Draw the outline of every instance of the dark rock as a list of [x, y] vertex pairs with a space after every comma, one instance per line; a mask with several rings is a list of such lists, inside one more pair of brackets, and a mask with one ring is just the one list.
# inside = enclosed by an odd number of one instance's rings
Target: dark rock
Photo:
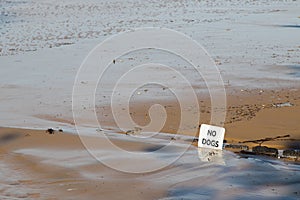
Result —
[[54, 134], [55, 130], [51, 128], [50, 128], [46, 130], [46, 133], [50, 134]]
[[299, 157], [300, 155], [300, 150], [284, 150], [283, 152], [283, 156], [290, 156]]
[[252, 148], [252, 151], [255, 153], [264, 155], [275, 156], [277, 157], [278, 155], [278, 149], [274, 148], [270, 148], [265, 146], [256, 146]]
[[225, 144], [225, 148], [232, 149], [245, 150], [249, 150], [249, 147], [246, 145], [232, 144]]
[[243, 150], [238, 153], [242, 154], [251, 155], [257, 155], [255, 153], [250, 151], [244, 150]]

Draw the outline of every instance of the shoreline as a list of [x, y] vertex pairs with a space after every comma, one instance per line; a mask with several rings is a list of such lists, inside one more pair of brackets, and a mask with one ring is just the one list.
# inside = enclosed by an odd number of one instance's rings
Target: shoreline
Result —
[[[296, 88], [280, 88], [282, 89], [262, 90], [251, 90], [239, 89], [230, 90], [227, 94], [227, 113], [224, 128], [226, 129], [225, 140], [230, 144], [239, 145], [243, 144], [251, 148], [257, 145], [255, 142], [243, 142], [286, 135], [290, 137], [278, 140], [272, 140], [263, 142], [262, 146], [266, 146], [279, 149], [300, 149], [300, 125], [298, 122], [298, 113], [300, 113], [300, 89]], [[166, 108], [168, 120], [162, 130], [162, 133], [192, 136], [198, 139], [198, 128], [187, 126], [186, 132], [176, 133], [176, 125], [180, 120], [180, 109], [177, 104], [170, 101], [163, 101], [162, 104]], [[145, 125], [150, 122], [147, 117], [149, 108], [156, 102], [149, 101], [142, 104], [136, 103], [131, 106], [132, 118], [138, 124]], [[114, 122], [113, 116], [110, 109], [106, 107], [106, 112], [102, 116], [98, 116], [99, 122], [104, 121], [102, 128], [107, 129], [109, 132], [125, 134], [127, 131], [120, 130]], [[199, 101], [201, 113], [201, 117], [199, 121], [199, 125], [203, 123], [209, 124], [211, 114], [209, 108], [210, 103], [208, 99], [203, 98]], [[53, 122], [57, 122], [58, 127], [64, 128], [58, 124], [66, 123], [76, 131], [74, 124], [70, 119], [61, 119], [53, 117], [47, 119]], [[43, 128], [33, 128], [39, 130], [46, 130]], [[76, 133], [72, 132], [70, 134], [76, 135]], [[15, 127], [21, 130], [24, 128]], [[93, 127], [88, 130], [93, 131]], [[94, 131], [97, 132], [96, 126]], [[27, 129], [33, 129], [29, 127]], [[64, 130], [68, 132], [70, 130]], [[129, 129], [128, 131], [133, 131]]]
[[[290, 139], [300, 139], [300, 125], [298, 122], [297, 117], [300, 112], [300, 88], [291, 87], [293, 88], [260, 89], [251, 90], [243, 89], [231, 89], [226, 91], [227, 97], [227, 102], [226, 117], [224, 127], [226, 129], [225, 140], [232, 142], [241, 142], [249, 140], [256, 140], [268, 137], [274, 137], [282, 135], [290, 135]], [[180, 108], [177, 102], [165, 100], [158, 102], [166, 108], [167, 118], [168, 118], [163, 128], [160, 132], [164, 133], [186, 135], [198, 137], [198, 127], [187, 127], [191, 124], [188, 124], [184, 132], [178, 133], [176, 125], [180, 120]], [[144, 126], [148, 124], [150, 119], [148, 115], [149, 108], [157, 102], [149, 100], [151, 101], [137, 102], [130, 104], [130, 110], [132, 119], [139, 125]], [[106, 129], [111, 132], [121, 133], [125, 134], [126, 131], [119, 129], [114, 121], [113, 115], [109, 106], [103, 106], [104, 112], [97, 112], [97, 116], [102, 128]], [[49, 121], [55, 126], [47, 128], [61, 128], [74, 134], [75, 129], [73, 120], [68, 118], [60, 118], [60, 116], [53, 116], [45, 114], [41, 114], [34, 117]], [[200, 114], [199, 125], [203, 123], [210, 124], [211, 111], [210, 104], [210, 99], [204, 97], [198, 97]], [[28, 127], [8, 126], [8, 128], [14, 128], [40, 130], [46, 130], [45, 127]], [[96, 133], [98, 128], [94, 127]], [[91, 132], [94, 129], [90, 127]]]
[[[226, 129], [225, 139], [227, 140], [240, 141], [261, 139], [265, 137], [274, 137], [280, 135], [285, 135], [289, 134], [296, 139], [300, 139], [300, 132], [298, 131], [300, 128], [297, 117], [300, 110], [300, 88], [283, 88], [277, 89], [265, 90], [261, 89], [251, 90], [242, 89], [236, 90], [230, 90], [227, 94], [227, 104], [226, 117], [224, 125]], [[171, 118], [167, 121], [161, 132], [170, 133], [177, 133], [175, 127], [174, 122], [178, 122], [180, 116], [178, 104], [171, 101], [161, 101], [161, 105], [165, 107], [167, 112], [167, 116]], [[133, 104], [131, 108], [132, 118], [137, 123], [143, 125], [149, 123], [149, 119], [147, 113], [149, 109], [155, 102], [148, 102]], [[210, 100], [206, 98], [201, 98], [199, 102], [201, 114], [199, 121], [199, 125], [203, 123], [209, 124], [211, 114], [210, 109]], [[103, 119], [104, 124], [110, 127], [114, 126], [113, 121], [113, 117], [108, 108], [107, 108], [106, 117], [98, 116], [99, 123]], [[198, 136], [198, 128], [192, 127], [191, 129], [187, 128], [186, 132], [178, 133], [184, 135]]]
[[[6, 128], [0, 127], [0, 153], [2, 170], [3, 174], [19, 174], [5, 179], [0, 183], [1, 195], [6, 198], [11, 197], [19, 197], [35, 199], [46, 199], [69, 195], [73, 199], [87, 198], [92, 199], [105, 198], [118, 199], [120, 196], [133, 199], [162, 199], [172, 195], [170, 191], [179, 189], [173, 185], [192, 184], [196, 180], [200, 170], [213, 170], [205, 173], [218, 173], [219, 164], [212, 162], [205, 163], [195, 156], [189, 158], [189, 154], [197, 154], [197, 148], [192, 146], [184, 159], [184, 163], [188, 162], [191, 166], [187, 168], [179, 164], [173, 164], [168, 167], [149, 174], [127, 174], [109, 168], [96, 160], [87, 152], [78, 135], [70, 133], [66, 130], [62, 133], [57, 130], [54, 134], [46, 133], [46, 129], [36, 130], [17, 128]], [[245, 140], [258, 139], [285, 134], [282, 130], [288, 131], [296, 140], [300, 138], [298, 123], [294, 126], [287, 126], [274, 132], [274, 127], [269, 128], [269, 123], [297, 123], [297, 118], [300, 107], [300, 90], [289, 90], [279, 92], [276, 101], [268, 98], [272, 92], [266, 90], [259, 95], [252, 96], [260, 91], [240, 91], [243, 95], [235, 96], [230, 95], [228, 103], [229, 106], [235, 105], [237, 107], [231, 107], [226, 120], [230, 121], [236, 114], [238, 110], [252, 106], [270, 105], [275, 102], [280, 103], [290, 102], [292, 106], [283, 107], [265, 106], [255, 113], [248, 112], [242, 119], [225, 124], [226, 131], [225, 138], [229, 143], [236, 144]], [[266, 157], [259, 155], [253, 155], [233, 149], [231, 154], [226, 147], [222, 157], [226, 163], [224, 167], [231, 169], [228, 175], [230, 179], [222, 183], [225, 190], [233, 177], [238, 180], [239, 174], [244, 173], [244, 167], [249, 166], [248, 173], [255, 173], [255, 167], [261, 167], [259, 163], [254, 165], [254, 160], [259, 160], [267, 166], [272, 165], [290, 169], [280, 173], [287, 174], [276, 178], [280, 183], [284, 177], [293, 172], [293, 168], [297, 169], [299, 162], [282, 159], [278, 160], [273, 157]], [[145, 141], [137, 143], [133, 141], [124, 139], [126, 132], [117, 132], [114, 128], [109, 131], [118, 135], [111, 138], [114, 144], [128, 151], [154, 151], [162, 146], [157, 144]], [[299, 194], [294, 192], [298, 186], [291, 185], [287, 191], [279, 183], [278, 188], [283, 191], [282, 195], [295, 196]], [[282, 148], [288, 147], [286, 141], [264, 142], [267, 147]], [[120, 159], [115, 154], [114, 159], [122, 165], [130, 165], [132, 161]], [[239, 183], [244, 187], [249, 187], [245, 177]], [[174, 140], [169, 135], [162, 139], [168, 141]], [[240, 194], [237, 189], [228, 196]], [[269, 173], [276, 177], [276, 173], [273, 168]], [[100, 145], [100, 149], [107, 151], [107, 147]], [[236, 170], [231, 167], [243, 170], [232, 175]], [[192, 143], [193, 141], [184, 140], [185, 143]], [[192, 178], [186, 180], [186, 175]], [[267, 182], [263, 187], [269, 187]], [[295, 145], [300, 145], [298, 140]], [[277, 115], [284, 118], [276, 118]], [[249, 132], [255, 133], [249, 136]], [[180, 143], [180, 139], [174, 143]], [[13, 186], [15, 190], [9, 190]], [[179, 174], [184, 174], [184, 178]]]

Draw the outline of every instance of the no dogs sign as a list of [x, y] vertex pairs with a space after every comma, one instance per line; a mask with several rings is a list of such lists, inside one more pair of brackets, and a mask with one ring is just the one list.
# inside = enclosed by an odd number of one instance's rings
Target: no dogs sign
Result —
[[205, 124], [202, 124], [200, 128], [199, 138], [198, 143], [198, 147], [201, 147], [215, 149], [221, 149], [222, 151], [224, 137], [225, 135], [225, 129], [222, 127], [213, 126]]

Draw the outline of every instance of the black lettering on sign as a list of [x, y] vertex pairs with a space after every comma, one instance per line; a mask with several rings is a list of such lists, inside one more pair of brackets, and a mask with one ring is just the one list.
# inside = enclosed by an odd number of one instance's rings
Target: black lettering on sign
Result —
[[216, 135], [216, 131], [212, 130], [208, 130], [207, 136], [208, 135], [215, 137]]
[[206, 145], [215, 147], [219, 147], [218, 141], [207, 139], [203, 138], [202, 140], [202, 144], [206, 144]]

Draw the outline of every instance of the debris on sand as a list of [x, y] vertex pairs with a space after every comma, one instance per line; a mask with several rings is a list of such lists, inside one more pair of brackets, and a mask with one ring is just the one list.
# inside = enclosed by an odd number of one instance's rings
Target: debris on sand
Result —
[[257, 146], [252, 148], [252, 151], [241, 151], [240, 153], [244, 158], [248, 158], [247, 156], [245, 157], [245, 155], [250, 155], [255, 156], [259, 155], [275, 157], [279, 159], [281, 159], [287, 161], [299, 162], [300, 154], [300, 150], [298, 149], [279, 150], [275, 148], [271, 148], [264, 146]]
[[273, 104], [273, 107], [277, 107], [275, 108], [282, 107], [292, 107], [293, 105], [293, 104], [289, 102], [287, 102], [283, 103]]
[[257, 140], [251, 140], [240, 142], [241, 143], [252, 143], [259, 144], [260, 147], [264, 142], [273, 141], [279, 140], [284, 138], [288, 138], [291, 136], [289, 135], [282, 135], [284, 136], [279, 136], [271, 138], [265, 138]]
[[63, 129], [58, 129], [56, 130], [52, 128], [48, 128], [46, 131], [46, 133], [51, 134], [53, 134], [57, 131], [62, 133], [63, 131]]
[[256, 146], [252, 148], [252, 151], [257, 154], [261, 155], [265, 155], [270, 156], [278, 157], [278, 149], [274, 148], [270, 148], [266, 146]]
[[[300, 150], [297, 148], [281, 149], [273, 148], [265, 146], [262, 146], [263, 143], [271, 141], [285, 140], [293, 141], [297, 141], [297, 139], [294, 139], [290, 138], [290, 135], [281, 135], [283, 136], [278, 136], [271, 138], [266, 138], [255, 140], [251, 140], [239, 142], [240, 144], [243, 143], [251, 143], [258, 144], [257, 146], [253, 147], [251, 148], [253, 149], [242, 149], [238, 152], [236, 151], [239, 146], [238, 146], [231, 144], [225, 144], [225, 149], [232, 151], [241, 155], [241, 157], [245, 158], [256, 156], [266, 156], [275, 157], [279, 159], [282, 159], [286, 161], [290, 161], [299, 162], [300, 154]], [[235, 148], [230, 148], [230, 147], [234, 147]]]
[[235, 144], [225, 144], [224, 147], [226, 150], [238, 151], [245, 150], [249, 150], [249, 146], [245, 145]]
[[96, 131], [99, 132], [103, 132], [104, 130], [100, 128], [97, 128]]
[[298, 162], [300, 161], [299, 159], [300, 157], [300, 150], [298, 149], [287, 149], [285, 150], [280, 150], [282, 151], [282, 155], [279, 155], [278, 159], [279, 158], [291, 161]]
[[289, 149], [291, 150], [284, 150], [283, 152], [283, 156], [289, 156], [296, 157], [300, 157], [300, 150], [295, 150]]
[[126, 131], [126, 135], [137, 135], [141, 133], [142, 129], [143, 128], [138, 127], [134, 127], [134, 128], [135, 129]]
[[54, 134], [55, 130], [51, 128], [48, 128], [46, 131], [46, 133], [50, 134]]

